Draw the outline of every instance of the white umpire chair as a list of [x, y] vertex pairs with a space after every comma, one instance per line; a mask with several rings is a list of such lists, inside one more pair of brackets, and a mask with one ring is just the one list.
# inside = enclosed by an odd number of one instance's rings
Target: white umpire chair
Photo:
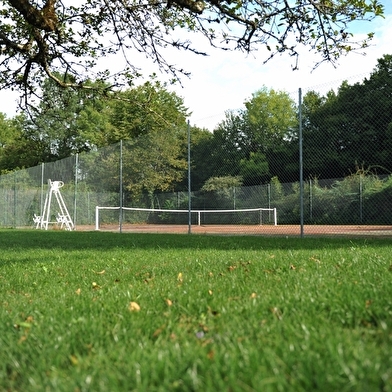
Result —
[[[65, 228], [67, 230], [74, 230], [75, 227], [59, 189], [65, 185], [62, 181], [51, 181], [49, 178], [48, 183], [48, 190], [44, 205], [42, 217], [34, 214], [33, 220], [37, 230], [38, 228], [48, 230], [48, 225], [53, 224], [60, 225], [61, 229]], [[51, 217], [51, 210], [53, 194], [58, 205], [59, 211], [57, 214], [56, 221], [50, 221]]]

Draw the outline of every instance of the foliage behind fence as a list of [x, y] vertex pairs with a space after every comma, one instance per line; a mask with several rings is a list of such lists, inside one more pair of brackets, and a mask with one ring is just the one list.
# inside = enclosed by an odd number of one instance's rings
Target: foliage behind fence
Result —
[[[47, 179], [65, 181], [65, 185], [61, 190], [65, 202], [76, 225], [95, 225], [95, 206], [119, 206], [121, 195], [114, 188], [119, 188], [119, 163], [115, 167], [97, 168], [96, 160], [108, 155], [107, 149], [89, 154], [74, 156], [53, 163], [45, 164], [36, 167], [13, 172], [0, 177], [0, 226], [5, 227], [33, 227], [33, 216], [41, 214], [48, 188]], [[313, 179], [304, 182], [304, 224], [338, 225], [343, 224], [392, 224], [392, 176], [381, 176], [359, 172], [343, 178], [322, 180]], [[200, 190], [191, 192], [192, 209], [208, 210], [217, 209], [277, 208], [278, 216], [278, 224], [300, 224], [300, 182], [282, 183], [274, 177], [269, 183], [251, 186], [240, 186], [211, 191]], [[189, 203], [188, 192], [184, 191], [171, 192], [145, 193], [133, 198], [124, 190], [123, 194], [124, 206], [163, 209], [180, 209], [187, 210]], [[109, 147], [112, 161], [115, 161], [112, 152], [116, 151], [117, 159], [120, 163], [120, 144]], [[110, 222], [118, 222], [119, 215], [118, 210], [110, 214]], [[56, 204], [52, 202], [53, 208], [52, 215], [56, 215]], [[101, 178], [97, 178], [97, 172], [102, 171]], [[231, 223], [226, 220], [221, 224]], [[91, 168], [93, 175], [89, 176]]]

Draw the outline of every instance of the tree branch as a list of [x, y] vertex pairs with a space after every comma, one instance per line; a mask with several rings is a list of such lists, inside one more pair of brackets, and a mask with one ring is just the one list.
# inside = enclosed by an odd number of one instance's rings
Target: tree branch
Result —
[[51, 32], [56, 31], [57, 27], [58, 21], [55, 10], [55, 6], [56, 0], [47, 0], [42, 10], [39, 10], [32, 5], [30, 3], [28, 0], [7, 0], [25, 19], [29, 24], [39, 29], [47, 32]]

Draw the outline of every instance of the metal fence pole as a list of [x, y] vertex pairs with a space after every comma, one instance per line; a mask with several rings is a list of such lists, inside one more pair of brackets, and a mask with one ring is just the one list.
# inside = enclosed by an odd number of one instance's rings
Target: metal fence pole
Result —
[[17, 225], [16, 221], [17, 217], [16, 218], [17, 204], [17, 198], [16, 181], [16, 177], [17, 173], [15, 170], [13, 177], [13, 215], [13, 226], [15, 229]]
[[119, 165], [120, 163], [119, 174], [119, 178], [120, 194], [120, 198], [119, 203], [120, 201], [119, 218], [119, 227], [120, 233], [122, 233], [123, 215], [123, 142], [121, 139], [120, 144], [120, 158]]
[[75, 163], [74, 184], [74, 215], [73, 220], [74, 226], [76, 229], [77, 210], [77, 194], [78, 176], [78, 169], [79, 157], [77, 152], [75, 159]]
[[188, 119], [187, 131], [187, 135], [188, 153], [188, 234], [191, 234], [191, 207], [192, 209], [191, 200], [191, 151], [190, 140], [191, 142], [190, 135], [190, 123]]
[[312, 179], [309, 179], [309, 219], [311, 223], [313, 220], [313, 191], [312, 187], [313, 187]]
[[360, 222], [362, 225], [363, 221], [363, 179], [362, 174], [360, 174], [359, 179], [359, 206], [360, 212], [359, 210], [360, 218]]
[[302, 123], [302, 91], [300, 87], [298, 91], [299, 93], [298, 100], [299, 100], [298, 104], [299, 116], [299, 166], [300, 170], [299, 174], [300, 180], [300, 234], [302, 238], [304, 235], [304, 212], [303, 189], [304, 188], [303, 181], [303, 156]]
[[44, 196], [44, 171], [45, 165], [43, 162], [41, 165], [41, 187], [40, 204], [40, 215], [42, 218], [43, 214]]

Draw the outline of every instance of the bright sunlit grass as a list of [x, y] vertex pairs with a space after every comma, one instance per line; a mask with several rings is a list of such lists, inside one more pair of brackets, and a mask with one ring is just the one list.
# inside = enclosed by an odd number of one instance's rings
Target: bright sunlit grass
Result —
[[9, 391], [341, 391], [392, 391], [392, 241], [386, 240], [314, 239], [133, 234], [70, 232], [10, 231], [0, 231], [0, 390]]

